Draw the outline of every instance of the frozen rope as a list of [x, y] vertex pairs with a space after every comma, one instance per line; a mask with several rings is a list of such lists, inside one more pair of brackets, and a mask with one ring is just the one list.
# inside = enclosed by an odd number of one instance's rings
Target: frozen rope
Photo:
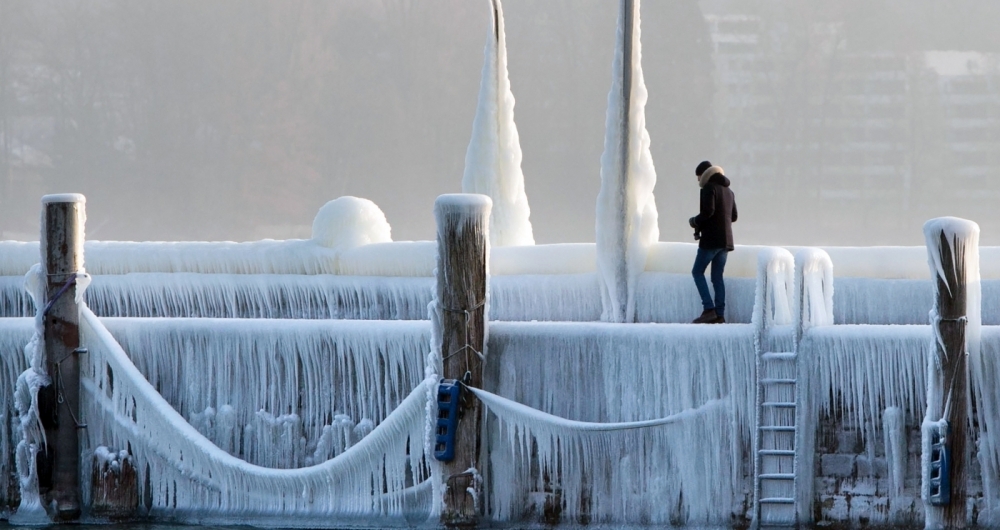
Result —
[[93, 312], [85, 306], [81, 308], [81, 336], [91, 353], [83, 372], [93, 375], [82, 380], [82, 390], [88, 394], [88, 417], [94, 426], [87, 431], [92, 446], [110, 443], [120, 447], [129, 446], [139, 468], [152, 467], [151, 502], [158, 508], [217, 514], [387, 515], [402, 514], [406, 492], [414, 491], [428, 476], [422, 443], [412, 443], [425, 437], [427, 391], [433, 380], [424, 380], [368, 435], [334, 458], [309, 467], [290, 469], [276, 469], [253, 465], [222, 450], [199, 432], [176, 411], [143, 376]]
[[642, 421], [601, 423], [572, 420], [549, 414], [480, 389], [468, 387], [486, 406], [489, 410], [502, 419], [507, 420], [513, 419], [521, 421], [529, 420], [546, 424], [550, 428], [566, 432], [573, 431], [583, 431], [598, 432], [631, 430], [663, 426], [694, 418], [704, 414], [726, 408], [729, 400], [727, 398], [711, 400], [697, 408], [690, 409], [662, 418]]
[[69, 289], [71, 287], [77, 283], [77, 276], [75, 273], [47, 303], [42, 313], [43, 316], [48, 314], [54, 305]]

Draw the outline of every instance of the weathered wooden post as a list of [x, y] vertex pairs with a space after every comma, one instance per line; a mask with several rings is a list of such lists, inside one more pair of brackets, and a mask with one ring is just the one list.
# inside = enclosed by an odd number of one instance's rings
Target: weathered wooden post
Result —
[[126, 450], [116, 451], [101, 446], [95, 449], [92, 459], [91, 482], [91, 514], [112, 519], [127, 519], [135, 515], [139, 504], [139, 485], [138, 474], [131, 457]]
[[[488, 226], [492, 203], [488, 196], [469, 194], [445, 194], [435, 201], [438, 252], [437, 271], [437, 296], [440, 306], [440, 345], [443, 362], [443, 378], [458, 380], [471, 387], [482, 388], [487, 322], [486, 303], [489, 250]], [[473, 526], [478, 523], [480, 512], [481, 481], [480, 470], [482, 407], [470, 391], [463, 391], [459, 407], [459, 419], [455, 436], [454, 458], [442, 465], [446, 487], [441, 522], [450, 526]]]
[[922, 430], [923, 446], [923, 495], [926, 507], [927, 527], [964, 528], [967, 524], [967, 496], [966, 489], [968, 462], [967, 429], [969, 418], [967, 403], [968, 383], [967, 345], [966, 340], [968, 288], [969, 281], [978, 282], [978, 252], [979, 226], [970, 221], [953, 218], [938, 218], [925, 222], [924, 229], [931, 273], [935, 286], [935, 306], [931, 313], [931, 324], [935, 338], [928, 369], [929, 378], [926, 414]]
[[45, 279], [45, 299], [48, 303], [42, 308], [43, 318], [46, 370], [51, 380], [50, 385], [39, 390], [39, 412], [46, 434], [46, 445], [39, 458], [39, 475], [40, 491], [47, 506], [52, 507], [51, 516], [58, 520], [76, 520], [81, 514], [79, 429], [80, 425], [80, 364], [76, 352], [80, 345], [79, 328], [79, 307], [75, 301], [77, 273], [83, 269], [84, 251], [85, 196], [78, 194], [44, 195], [41, 234], [41, 261]]

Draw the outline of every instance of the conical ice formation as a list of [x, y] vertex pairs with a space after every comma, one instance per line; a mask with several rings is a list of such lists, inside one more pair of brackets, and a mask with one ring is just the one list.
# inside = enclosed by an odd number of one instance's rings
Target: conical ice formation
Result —
[[609, 93], [606, 123], [605, 148], [601, 161], [601, 187], [597, 203], [596, 237], [597, 241], [597, 268], [601, 284], [603, 308], [602, 320], [614, 322], [630, 322], [634, 320], [635, 293], [638, 276], [644, 269], [649, 246], [658, 240], [657, 212], [653, 194], [656, 176], [649, 147], [650, 141], [645, 126], [644, 109], [647, 97], [641, 65], [639, 0], [621, 0], [616, 47], [613, 64], [613, 82]]
[[477, 110], [467, 154], [462, 186], [462, 192], [485, 194], [493, 200], [493, 209], [490, 221], [490, 244], [496, 246], [534, 245], [534, 241], [529, 216], [530, 212], [524, 188], [524, 179], [521, 167], [522, 154], [513, 114], [514, 102], [507, 71], [507, 59], [502, 8], [499, 0], [492, 0], [493, 21], [484, 52], [484, 64]]

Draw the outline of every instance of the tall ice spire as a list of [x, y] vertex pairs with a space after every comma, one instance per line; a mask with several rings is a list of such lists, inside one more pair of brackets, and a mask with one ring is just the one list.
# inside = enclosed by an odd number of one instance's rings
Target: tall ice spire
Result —
[[649, 246], [658, 240], [657, 212], [653, 194], [656, 176], [649, 147], [650, 141], [645, 126], [644, 109], [647, 97], [641, 65], [640, 16], [640, 0], [620, 0], [612, 85], [609, 94], [606, 120], [605, 149], [601, 159], [601, 187], [597, 202], [596, 238], [597, 242], [597, 268], [602, 292], [603, 320], [614, 322], [634, 322], [635, 292], [638, 275], [644, 270]]
[[463, 193], [477, 193], [489, 196], [494, 201], [489, 231], [491, 246], [533, 245], [534, 241], [529, 216], [530, 212], [524, 188], [524, 179], [521, 167], [522, 154], [513, 114], [514, 100], [508, 76], [503, 14], [500, 0], [491, 0], [493, 23], [487, 39], [478, 104], [471, 138], [467, 152], [462, 187]]

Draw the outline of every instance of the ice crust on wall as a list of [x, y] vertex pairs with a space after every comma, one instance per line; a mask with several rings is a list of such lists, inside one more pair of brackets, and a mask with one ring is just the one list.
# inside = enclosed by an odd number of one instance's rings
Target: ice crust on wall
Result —
[[649, 147], [650, 139], [646, 130], [644, 110], [647, 98], [641, 64], [640, 0], [621, 0], [612, 69], [613, 73], [607, 108], [604, 152], [601, 159], [601, 186], [597, 201], [596, 230], [597, 266], [601, 287], [603, 309], [602, 320], [613, 322], [633, 322], [638, 274], [645, 270], [649, 246], [659, 239], [654, 191], [656, 175]]
[[897, 406], [911, 424], [918, 422], [923, 415], [926, 379], [927, 346], [931, 336], [930, 326], [924, 325], [889, 326], [883, 325], [838, 325], [813, 327], [803, 337], [800, 350], [812, 367], [811, 376], [819, 414], [831, 414], [838, 411], [851, 416], [864, 429], [865, 445], [870, 448], [881, 441], [881, 433], [876, 432], [880, 425], [884, 409]]
[[[351, 248], [337, 253], [310, 240], [264, 241], [243, 243], [221, 242], [109, 242], [91, 241], [86, 243], [87, 269], [94, 275], [139, 272], [187, 272], [253, 274], [336, 274], [366, 276], [432, 276], [437, 245], [432, 241], [408, 241], [373, 243]], [[815, 247], [827, 252], [833, 262], [837, 278], [861, 278], [891, 280], [928, 280], [925, 247]], [[592, 243], [570, 243], [515, 247], [494, 247], [491, 258], [492, 275], [543, 274], [578, 274], [596, 271], [596, 245]], [[689, 273], [697, 250], [696, 243], [655, 242], [650, 245], [644, 269], [649, 272]], [[38, 242], [0, 241], [0, 279], [21, 278], [39, 259]], [[754, 278], [756, 271], [756, 255], [764, 246], [738, 245], [730, 254], [726, 270], [727, 277]], [[981, 275], [984, 280], [1000, 280], [1000, 247], [981, 247]], [[786, 247], [793, 252], [803, 247]]]
[[[606, 445], [598, 439], [586, 441], [572, 435], [564, 440], [542, 428], [535, 432], [543, 443], [561, 443], [567, 452], [541, 453], [535, 463], [523, 443], [532, 426], [492, 433], [492, 474], [489, 478], [490, 509], [506, 520], [517, 520], [532, 509], [531, 492], [544, 492], [546, 477], [539, 469], [560, 470], [564, 517], [573, 518], [587, 507], [571, 501], [612, 487], [630, 477], [633, 484], [649, 486], [646, 491], [633, 491], [630, 486], [602, 500], [591, 497], [594, 521], [648, 522], [653, 521], [729, 522], [730, 510], [746, 500], [750, 438], [752, 428], [754, 364], [753, 327], [737, 324], [724, 326], [582, 323], [518, 323], [492, 322], [490, 332], [491, 363], [487, 364], [486, 388], [495, 388], [496, 394], [535, 409], [570, 420], [601, 423], [639, 421], [666, 417], [719, 399], [732, 400], [732, 414], [724, 421], [699, 424], [686, 434], [701, 433], [701, 442], [689, 445], [690, 465], [704, 466], [698, 476], [719, 478], [715, 483], [688, 484], [677, 475], [678, 468], [666, 445], [657, 445], [656, 435], [636, 434], [630, 446]], [[585, 479], [583, 470], [607, 470], [609, 483], [592, 483]], [[666, 457], [658, 463], [644, 461], [655, 450]], [[621, 453], [621, 447], [644, 447], [643, 451]], [[698, 448], [711, 447], [703, 455]], [[624, 454], [633, 455], [618, 464]]]
[[424, 357], [429, 348], [430, 330], [428, 322], [194, 319], [104, 319], [107, 328], [129, 354], [137, 369], [176, 411], [218, 446], [249, 462], [267, 467], [292, 468], [331, 458], [360, 439], [366, 423], [379, 424], [423, 378]]
[[[599, 423], [573, 421], [550, 415], [475, 388], [474, 393], [497, 418], [499, 427], [494, 439], [501, 443], [492, 456], [496, 459], [503, 458], [509, 463], [504, 470], [495, 471], [499, 480], [494, 484], [506, 490], [513, 484], [539, 492], [558, 488], [560, 505], [564, 517], [575, 519], [585, 515], [594, 523], [637, 522], [663, 524], [683, 518], [688, 523], [711, 522], [727, 519], [717, 508], [731, 502], [731, 483], [719, 474], [719, 447], [729, 443], [732, 432], [728, 399], [718, 400], [663, 418], [637, 422]], [[491, 511], [499, 520], [518, 520], [526, 509], [518, 490], [493, 493]], [[642, 448], [635, 452], [622, 448]], [[697, 502], [683, 502], [693, 497]]]
[[503, 12], [500, 0], [492, 0], [492, 24], [487, 38], [478, 104], [471, 137], [466, 156], [462, 187], [462, 192], [487, 195], [493, 200], [493, 208], [490, 218], [490, 244], [497, 247], [535, 244], [529, 219], [530, 212], [524, 188], [524, 179], [521, 167], [522, 154], [514, 118], [514, 100], [508, 76]]
[[[291, 318], [410, 320], [427, 318], [426, 306], [433, 295], [434, 279], [427, 277], [371, 277], [328, 275], [284, 275], [161, 273], [132, 273], [121, 275], [96, 276], [86, 294], [87, 303], [98, 316], [124, 317]], [[596, 273], [491, 276], [491, 320], [599, 321], [601, 314], [601, 298]], [[689, 274], [647, 272], [639, 276], [635, 320], [639, 322], [688, 322], [700, 312], [700, 300]], [[754, 282], [750, 278], [726, 278], [729, 322], [749, 323], [754, 295]], [[23, 279], [0, 277], [0, 317], [32, 315], [35, 307], [23, 290]]]
[[434, 286], [432, 278], [408, 277], [370, 277], [327, 275], [249, 275], [174, 273], [133, 273], [135, 274], [97, 276], [86, 294], [88, 306], [100, 316], [323, 319], [417, 320], [426, 318], [426, 306], [431, 297]]
[[303, 469], [273, 469], [254, 465], [228, 454], [196, 430], [148, 382], [93, 313], [83, 307], [81, 322], [82, 341], [90, 351], [84, 366], [83, 389], [86, 421], [94, 426], [87, 431], [90, 448], [105, 445], [130, 448], [147, 485], [151, 514], [183, 518], [210, 515], [238, 514], [243, 517], [289, 515], [325, 516], [338, 518], [369, 517], [402, 518], [413, 512], [426, 512], [414, 495], [427, 478], [427, 463], [418, 441], [424, 438], [427, 380], [399, 396], [397, 404], [369, 434], [333, 458]]
[[976, 405], [976, 418], [980, 427], [978, 434], [979, 442], [979, 453], [974, 453], [982, 472], [985, 507], [980, 517], [980, 524], [996, 526], [1000, 519], [1000, 434], [1000, 398], [996, 391], [996, 381], [1000, 380], [1000, 326], [982, 326], [981, 331], [981, 345], [979, 358], [969, 358], [970, 380], [972, 395]]
[[0, 318], [0, 516], [3, 516], [6, 506], [15, 499], [9, 498], [8, 483], [9, 477], [17, 471], [12, 466], [12, 460], [18, 441], [22, 439], [22, 434], [18, 411], [14, 402], [16, 384], [19, 375], [28, 368], [28, 360], [24, 351], [25, 345], [29, 343], [34, 333], [34, 318]]

